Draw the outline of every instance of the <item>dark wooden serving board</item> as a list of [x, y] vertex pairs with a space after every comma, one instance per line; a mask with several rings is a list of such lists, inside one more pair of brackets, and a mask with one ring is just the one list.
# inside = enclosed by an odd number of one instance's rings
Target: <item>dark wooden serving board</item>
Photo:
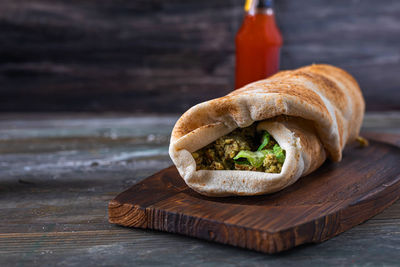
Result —
[[349, 147], [344, 152], [342, 161], [338, 164], [328, 161], [315, 172], [301, 179], [291, 186], [279, 192], [265, 196], [216, 198], [202, 196], [187, 187], [174, 166], [167, 168], [140, 182], [118, 196], [109, 203], [109, 221], [120, 225], [158, 230], [181, 234], [268, 253], [280, 252], [305, 243], [315, 243], [324, 241], [361, 223], [382, 211], [400, 197], [400, 148], [386, 143], [371, 141], [370, 146], [365, 148]]

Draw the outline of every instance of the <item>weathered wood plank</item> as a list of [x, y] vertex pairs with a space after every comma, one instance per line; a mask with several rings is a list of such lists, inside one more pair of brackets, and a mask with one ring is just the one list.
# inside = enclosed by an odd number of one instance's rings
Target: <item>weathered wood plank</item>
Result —
[[[115, 1], [16, 0], [0, 2], [0, 56], [0, 111], [87, 111], [102, 110], [156, 112], [181, 112], [199, 102], [226, 94], [233, 88], [234, 52], [234, 36], [241, 23], [243, 0], [217, 1], [205, 1], [187, 0], [165, 1], [156, 0], [138, 1], [119, 0]], [[334, 1], [322, 0], [299, 1], [282, 0], [276, 1], [277, 19], [285, 40], [282, 52], [282, 69], [293, 68], [307, 64], [327, 62], [349, 70], [359, 81], [366, 97], [368, 110], [400, 109], [399, 98], [400, 40], [399, 34], [400, 20], [400, 2], [393, 0]]]
[[[57, 115], [1, 114], [0, 119], [0, 265], [46, 265], [81, 266], [85, 264], [130, 266], [155, 264], [162, 265], [257, 265], [296, 266], [323, 265], [329, 266], [346, 265], [396, 265], [400, 260], [400, 202], [395, 204], [370, 220], [322, 244], [301, 247], [292, 251], [274, 256], [265, 255], [180, 236], [152, 231], [135, 230], [114, 226], [107, 222], [107, 204], [115, 195], [144, 178], [171, 164], [167, 151], [168, 137], [177, 116], [104, 115], [79, 115], [75, 114]], [[373, 132], [382, 131], [392, 135], [391, 140], [396, 142], [393, 134], [400, 133], [400, 115], [396, 113], [368, 113], [364, 122], [364, 129]], [[122, 154], [130, 151], [152, 151], [147, 154]], [[90, 143], [91, 135], [95, 141]]]
[[139, 230], [134, 230], [117, 228], [109, 232], [100, 231], [77, 233], [58, 233], [53, 235], [27, 236], [27, 238], [13, 236], [9, 238], [7, 246], [1, 241], [7, 248], [0, 255], [1, 263], [28, 265], [36, 263], [45, 264], [74, 266], [86, 263], [123, 266], [144, 264], [173, 265], [183, 266], [188, 264], [205, 265], [213, 264], [234, 265], [245, 265], [270, 264], [276, 266], [299, 266], [322, 265], [326, 266], [349, 265], [355, 264], [360, 265], [397, 265], [399, 258], [398, 243], [400, 239], [398, 232], [398, 225], [388, 225], [380, 224], [372, 228], [369, 221], [329, 241], [318, 245], [304, 246], [298, 249], [274, 256], [270, 256], [242, 250], [175, 235]]

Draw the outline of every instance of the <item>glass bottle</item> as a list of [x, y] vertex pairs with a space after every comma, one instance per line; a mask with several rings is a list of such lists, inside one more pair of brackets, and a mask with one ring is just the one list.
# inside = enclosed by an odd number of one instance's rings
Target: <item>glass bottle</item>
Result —
[[235, 89], [240, 88], [249, 83], [266, 78], [274, 74], [279, 70], [280, 50], [283, 42], [281, 34], [275, 22], [275, 19], [272, 0], [247, 0], [245, 7], [246, 14], [243, 23], [236, 36], [235, 42], [236, 44], [236, 59], [235, 82]]

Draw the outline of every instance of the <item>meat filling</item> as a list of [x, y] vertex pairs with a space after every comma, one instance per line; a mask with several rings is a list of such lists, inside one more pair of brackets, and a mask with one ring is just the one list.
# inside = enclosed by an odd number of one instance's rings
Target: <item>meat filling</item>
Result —
[[197, 170], [238, 170], [257, 171], [271, 173], [280, 173], [285, 159], [285, 152], [271, 135], [267, 131], [259, 132], [256, 131], [256, 125], [254, 124], [245, 128], [239, 128], [228, 134], [221, 137], [207, 146], [192, 153], [192, 155], [195, 160]]

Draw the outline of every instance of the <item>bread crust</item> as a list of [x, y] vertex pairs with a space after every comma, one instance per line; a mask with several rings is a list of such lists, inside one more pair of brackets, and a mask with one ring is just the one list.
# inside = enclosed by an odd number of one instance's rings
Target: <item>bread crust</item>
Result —
[[[203, 194], [211, 196], [246, 195], [255, 195], [275, 192], [293, 183], [299, 178], [318, 168], [328, 156], [334, 161], [340, 161], [342, 157], [342, 150], [346, 144], [356, 139], [359, 133], [363, 118], [365, 105], [361, 90], [353, 77], [342, 69], [330, 65], [321, 64], [304, 67], [290, 71], [282, 71], [267, 79], [252, 83], [223, 97], [204, 102], [196, 105], [183, 114], [176, 124], [172, 132], [169, 153], [181, 176], [191, 188]], [[275, 174], [250, 171], [212, 170], [196, 170], [195, 162], [190, 153], [203, 147], [239, 127], [246, 127], [255, 122], [261, 122], [264, 128], [270, 132], [282, 147], [286, 150], [287, 156], [281, 173]]]

